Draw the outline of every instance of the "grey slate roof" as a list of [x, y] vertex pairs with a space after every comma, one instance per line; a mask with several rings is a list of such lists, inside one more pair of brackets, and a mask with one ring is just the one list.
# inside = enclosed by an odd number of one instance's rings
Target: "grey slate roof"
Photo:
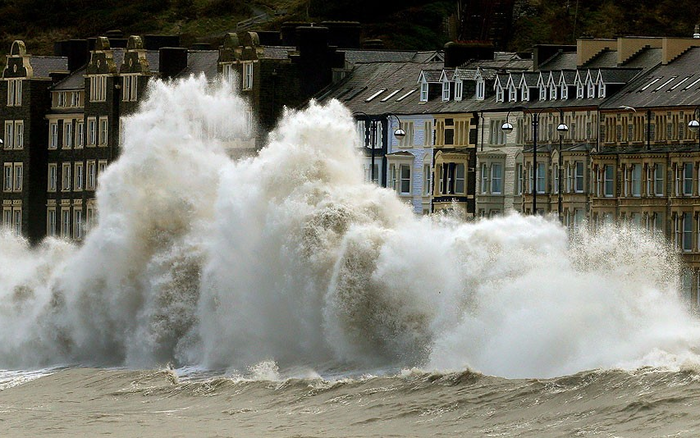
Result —
[[86, 67], [84, 66], [57, 83], [51, 88], [56, 91], [77, 90], [81, 90], [85, 88], [85, 77]]
[[617, 66], [618, 55], [616, 50], [608, 50], [606, 49], [599, 53], [590, 60], [585, 63], [581, 68], [588, 68], [592, 69], [596, 68], [612, 68]]
[[149, 70], [152, 72], [156, 73], [160, 70], [159, 67], [159, 51], [155, 50], [150, 50], [146, 52], [146, 58], [149, 64]]
[[695, 106], [700, 105], [700, 81], [696, 82], [700, 77], [700, 71], [698, 67], [700, 63], [700, 48], [692, 48], [668, 65], [661, 65], [648, 71], [626, 86], [618, 93], [605, 102], [602, 108], [613, 109], [622, 105], [631, 106], [637, 109], [644, 108], [675, 106]]
[[431, 67], [429, 66], [424, 64], [424, 68], [422, 71], [427, 82], [432, 83], [436, 83], [440, 82], [441, 75], [442, 73], [442, 69], [430, 69], [425, 67]]
[[625, 84], [641, 72], [641, 69], [615, 68], [601, 68], [600, 71], [601, 76], [605, 84]]
[[539, 70], [554, 70], [577, 69], [577, 56], [576, 52], [561, 52], [547, 60], [541, 64]]
[[352, 64], [360, 63], [379, 62], [426, 62], [437, 56], [441, 59], [440, 52], [432, 51], [400, 51], [357, 49], [343, 49], [346, 61]]
[[205, 76], [209, 81], [215, 79], [218, 73], [218, 66], [219, 52], [216, 50], [188, 50], [188, 56], [187, 67], [175, 77], [186, 77], [193, 74], [198, 75], [203, 72]]
[[263, 58], [268, 59], [287, 59], [289, 56], [289, 52], [294, 50], [290, 47], [286, 46], [262, 46], [263, 50]]
[[661, 64], [662, 58], [662, 49], [658, 48], [646, 48], [635, 55], [624, 63], [624, 66], [630, 68], [637, 68], [648, 69], [656, 66]]
[[[322, 102], [336, 98], [353, 112], [361, 112], [371, 115], [380, 115], [390, 113], [400, 115], [413, 114], [461, 113], [470, 111], [491, 110], [507, 111], [523, 103], [496, 103], [492, 97], [482, 101], [477, 101], [471, 96], [465, 95], [463, 101], [453, 101], [444, 102], [439, 98], [434, 98], [426, 102], [420, 102], [419, 86], [417, 79], [422, 71], [428, 68], [434, 68], [434, 63], [395, 62], [397, 63], [358, 63], [348, 77], [323, 94], [318, 100]], [[369, 101], [367, 99], [381, 90], [386, 90]]]
[[34, 77], [41, 78], [49, 78], [51, 73], [68, 73], [68, 61], [67, 57], [59, 56], [31, 56], [30, 61], [33, 71]]
[[[575, 86], [576, 70], [564, 70], [560, 73], [563, 73], [564, 80], [566, 84], [570, 86]], [[561, 74], [559, 74], [557, 80], [557, 84], [561, 79]]]
[[516, 53], [510, 53], [508, 57], [502, 54], [496, 57], [492, 60], [470, 60], [461, 65], [460, 68], [467, 69], [476, 68], [477, 66], [483, 69], [489, 69], [515, 71], [517, 70], [524, 71], [531, 71], [533, 68], [533, 59], [521, 59]]

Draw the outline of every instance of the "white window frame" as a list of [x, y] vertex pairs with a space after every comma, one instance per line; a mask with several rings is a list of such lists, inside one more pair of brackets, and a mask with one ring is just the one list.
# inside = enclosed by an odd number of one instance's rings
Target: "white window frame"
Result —
[[693, 192], [693, 163], [689, 162], [683, 162], [682, 173], [683, 181], [682, 188], [682, 192], [683, 196], [692, 196]]
[[47, 236], [53, 237], [57, 235], [57, 214], [55, 206], [47, 207]]
[[81, 148], [85, 146], [85, 136], [84, 127], [85, 125], [84, 120], [78, 120], [76, 124], [76, 137], [75, 148], [77, 149]]
[[587, 98], [595, 98], [595, 83], [591, 82], [593, 81], [588, 81], [587, 84]]
[[450, 82], [448, 81], [443, 81], [442, 86], [442, 102], [446, 102], [450, 100]]
[[73, 239], [82, 239], [83, 235], [83, 215], [82, 206], [73, 206]]
[[22, 79], [8, 79], [7, 94], [7, 106], [22, 106]]
[[107, 75], [100, 74], [102, 75], [96, 75], [90, 76], [90, 102], [102, 102], [106, 101], [106, 93]]
[[72, 179], [72, 171], [71, 173], [72, 168], [71, 163], [67, 162], [63, 162], [61, 167], [62, 171], [61, 180], [61, 192], [69, 192], [71, 189]]
[[[603, 169], [603, 193], [604, 197], [614, 197], [615, 191], [615, 170], [613, 166], [614, 165], [606, 164]], [[610, 175], [608, 175], [608, 169], [610, 169]], [[610, 189], [608, 192], [608, 183]]]
[[429, 196], [431, 193], [431, 189], [432, 173], [431, 166], [428, 164], [424, 164], [423, 169], [423, 196]]
[[97, 164], [96, 160], [87, 160], [86, 165], [86, 180], [85, 189], [88, 190], [93, 191], [96, 189], [97, 179]]
[[464, 163], [455, 163], [454, 170], [454, 194], [459, 194], [464, 195], [466, 190], [466, 171]]
[[14, 121], [10, 120], [5, 120], [4, 139], [4, 145], [3, 145], [5, 149], [14, 149]]
[[479, 78], [476, 82], [476, 100], [480, 100], [480, 101], [485, 99], [485, 88], [486, 88], [484, 79], [483, 78]]
[[[411, 164], [401, 164], [398, 166], [399, 174], [398, 183], [398, 187], [399, 194], [404, 195], [411, 195], [412, 173]], [[403, 171], [408, 171], [407, 178]]]
[[60, 230], [59, 230], [61, 238], [70, 238], [71, 226], [71, 220], [70, 207], [61, 207], [60, 212]]
[[254, 72], [253, 61], [244, 61], [242, 64], [243, 71], [242, 84], [242, 90], [251, 90], [253, 87], [254, 76]]
[[522, 101], [529, 101], [529, 87], [526, 85], [528, 84], [523, 84], [523, 86], [521, 88], [521, 97]]
[[496, 92], [496, 102], [504, 102], [504, 98], [505, 94], [504, 88], [499, 84], [501, 83], [497, 83], [495, 88]]
[[461, 79], [456, 79], [455, 82], [455, 93], [454, 100], [457, 101], [462, 101], [463, 97], [463, 83]]
[[24, 143], [24, 125], [23, 120], [15, 120], [14, 123], [14, 149], [23, 149]]
[[546, 193], [546, 164], [542, 162], [538, 162], [537, 165], [538, 166], [537, 173], [536, 190], [537, 194], [542, 194]]
[[693, 217], [691, 213], [685, 212], [682, 216], [681, 224], [682, 228], [681, 237], [681, 248], [683, 252], [688, 252], [692, 251], [693, 247]]
[[24, 174], [23, 169], [23, 163], [19, 162], [15, 162], [13, 165], [13, 192], [21, 192], [23, 189], [23, 178]]
[[426, 102], [428, 101], [429, 91], [429, 86], [427, 82], [428, 81], [422, 80], [420, 86], [420, 101], [422, 102]]
[[57, 120], [52, 120], [49, 125], [49, 142], [48, 149], [58, 149], [58, 139], [59, 135], [58, 122]]
[[98, 132], [98, 146], [103, 146], [101, 147], [107, 146], [109, 139], [109, 121], [108, 117], [99, 117]]
[[499, 195], [503, 193], [503, 166], [499, 163], [492, 163], [490, 172], [491, 180], [491, 194]]
[[47, 186], [47, 192], [56, 192], [57, 188], [57, 172], [58, 170], [57, 163], [48, 163]]
[[84, 163], [80, 162], [74, 162], [74, 170], [73, 177], [74, 175], [73, 188], [74, 191], [82, 191], [84, 182]]
[[98, 129], [97, 124], [97, 119], [94, 117], [89, 117], [87, 120], [87, 146], [93, 146], [93, 147], [97, 145], [97, 133]]
[[12, 192], [14, 182], [13, 181], [13, 163], [9, 162], [3, 163], [3, 192]]
[[73, 128], [72, 119], [67, 119], [63, 121], [63, 142], [62, 149], [71, 149], [73, 146]]
[[138, 74], [127, 74], [123, 75], [122, 94], [122, 101], [127, 102], [134, 102], [138, 100]]
[[574, 193], [584, 193], [585, 183], [585, 176], [584, 178], [585, 172], [584, 165], [583, 161], [574, 161]]
[[631, 170], [631, 193], [632, 197], [641, 197], [642, 175], [641, 170], [642, 166], [639, 164], [633, 164]]

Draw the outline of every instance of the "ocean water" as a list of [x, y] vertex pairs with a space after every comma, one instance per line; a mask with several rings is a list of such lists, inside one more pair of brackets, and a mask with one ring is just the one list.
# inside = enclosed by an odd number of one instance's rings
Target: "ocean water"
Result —
[[99, 219], [81, 246], [50, 238], [34, 249], [7, 231], [0, 234], [0, 369], [0, 420], [8, 436], [291, 436], [695, 436], [697, 403], [700, 325], [679, 294], [679, 260], [665, 242], [638, 229], [614, 227], [570, 236], [553, 218], [511, 216], [465, 223], [448, 216], [416, 217], [393, 192], [364, 183], [352, 115], [338, 101], [286, 113], [264, 149], [255, 157], [233, 160], [225, 153], [230, 141], [246, 131], [246, 103], [225, 84], [209, 84], [201, 77], [172, 83], [154, 82], [139, 112], [126, 120], [121, 157], [101, 175], [97, 195]]

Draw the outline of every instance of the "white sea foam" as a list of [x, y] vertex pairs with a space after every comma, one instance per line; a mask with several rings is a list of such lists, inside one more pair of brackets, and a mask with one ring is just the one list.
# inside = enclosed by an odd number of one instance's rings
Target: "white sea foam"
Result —
[[224, 143], [245, 131], [245, 103], [223, 85], [209, 86], [202, 77], [169, 84], [154, 81], [139, 113], [125, 120], [121, 157], [101, 176], [98, 194], [99, 222], [80, 247], [51, 238], [35, 249], [6, 232], [0, 238], [0, 366], [17, 368], [64, 363], [153, 366], [174, 362], [178, 367], [237, 370], [264, 378], [280, 377], [280, 370], [346, 369], [349, 376], [363, 369], [395, 369], [417, 366], [427, 370], [472, 369], [506, 377], [560, 375], [587, 369], [693, 360], [700, 338], [700, 327], [678, 297], [678, 265], [669, 248], [638, 230], [610, 228], [596, 235], [582, 234], [572, 241], [554, 220], [516, 215], [464, 224], [445, 218], [418, 218], [390, 191], [363, 183], [352, 115], [338, 102], [287, 113], [259, 156], [236, 161], [226, 156]]

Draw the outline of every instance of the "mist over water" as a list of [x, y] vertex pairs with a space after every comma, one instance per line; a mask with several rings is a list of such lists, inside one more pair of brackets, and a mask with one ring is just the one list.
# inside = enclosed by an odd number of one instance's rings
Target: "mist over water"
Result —
[[678, 295], [678, 260], [664, 243], [639, 230], [610, 228], [595, 234], [581, 233], [571, 240], [555, 220], [515, 215], [465, 224], [447, 217], [419, 218], [391, 191], [364, 183], [352, 115], [338, 102], [287, 113], [259, 156], [235, 161], [227, 157], [227, 143], [245, 132], [245, 103], [225, 85], [210, 85], [201, 77], [172, 83], [154, 82], [139, 113], [125, 120], [121, 157], [101, 175], [97, 196], [99, 220], [81, 246], [50, 238], [35, 250], [6, 231], [0, 237], [0, 368], [29, 368], [60, 364], [113, 365], [155, 367], [170, 363], [214, 369], [274, 371], [288, 369], [348, 373], [416, 367], [428, 371], [471, 370], [504, 377], [548, 377], [599, 368], [676, 367], [699, 362], [700, 326]]

